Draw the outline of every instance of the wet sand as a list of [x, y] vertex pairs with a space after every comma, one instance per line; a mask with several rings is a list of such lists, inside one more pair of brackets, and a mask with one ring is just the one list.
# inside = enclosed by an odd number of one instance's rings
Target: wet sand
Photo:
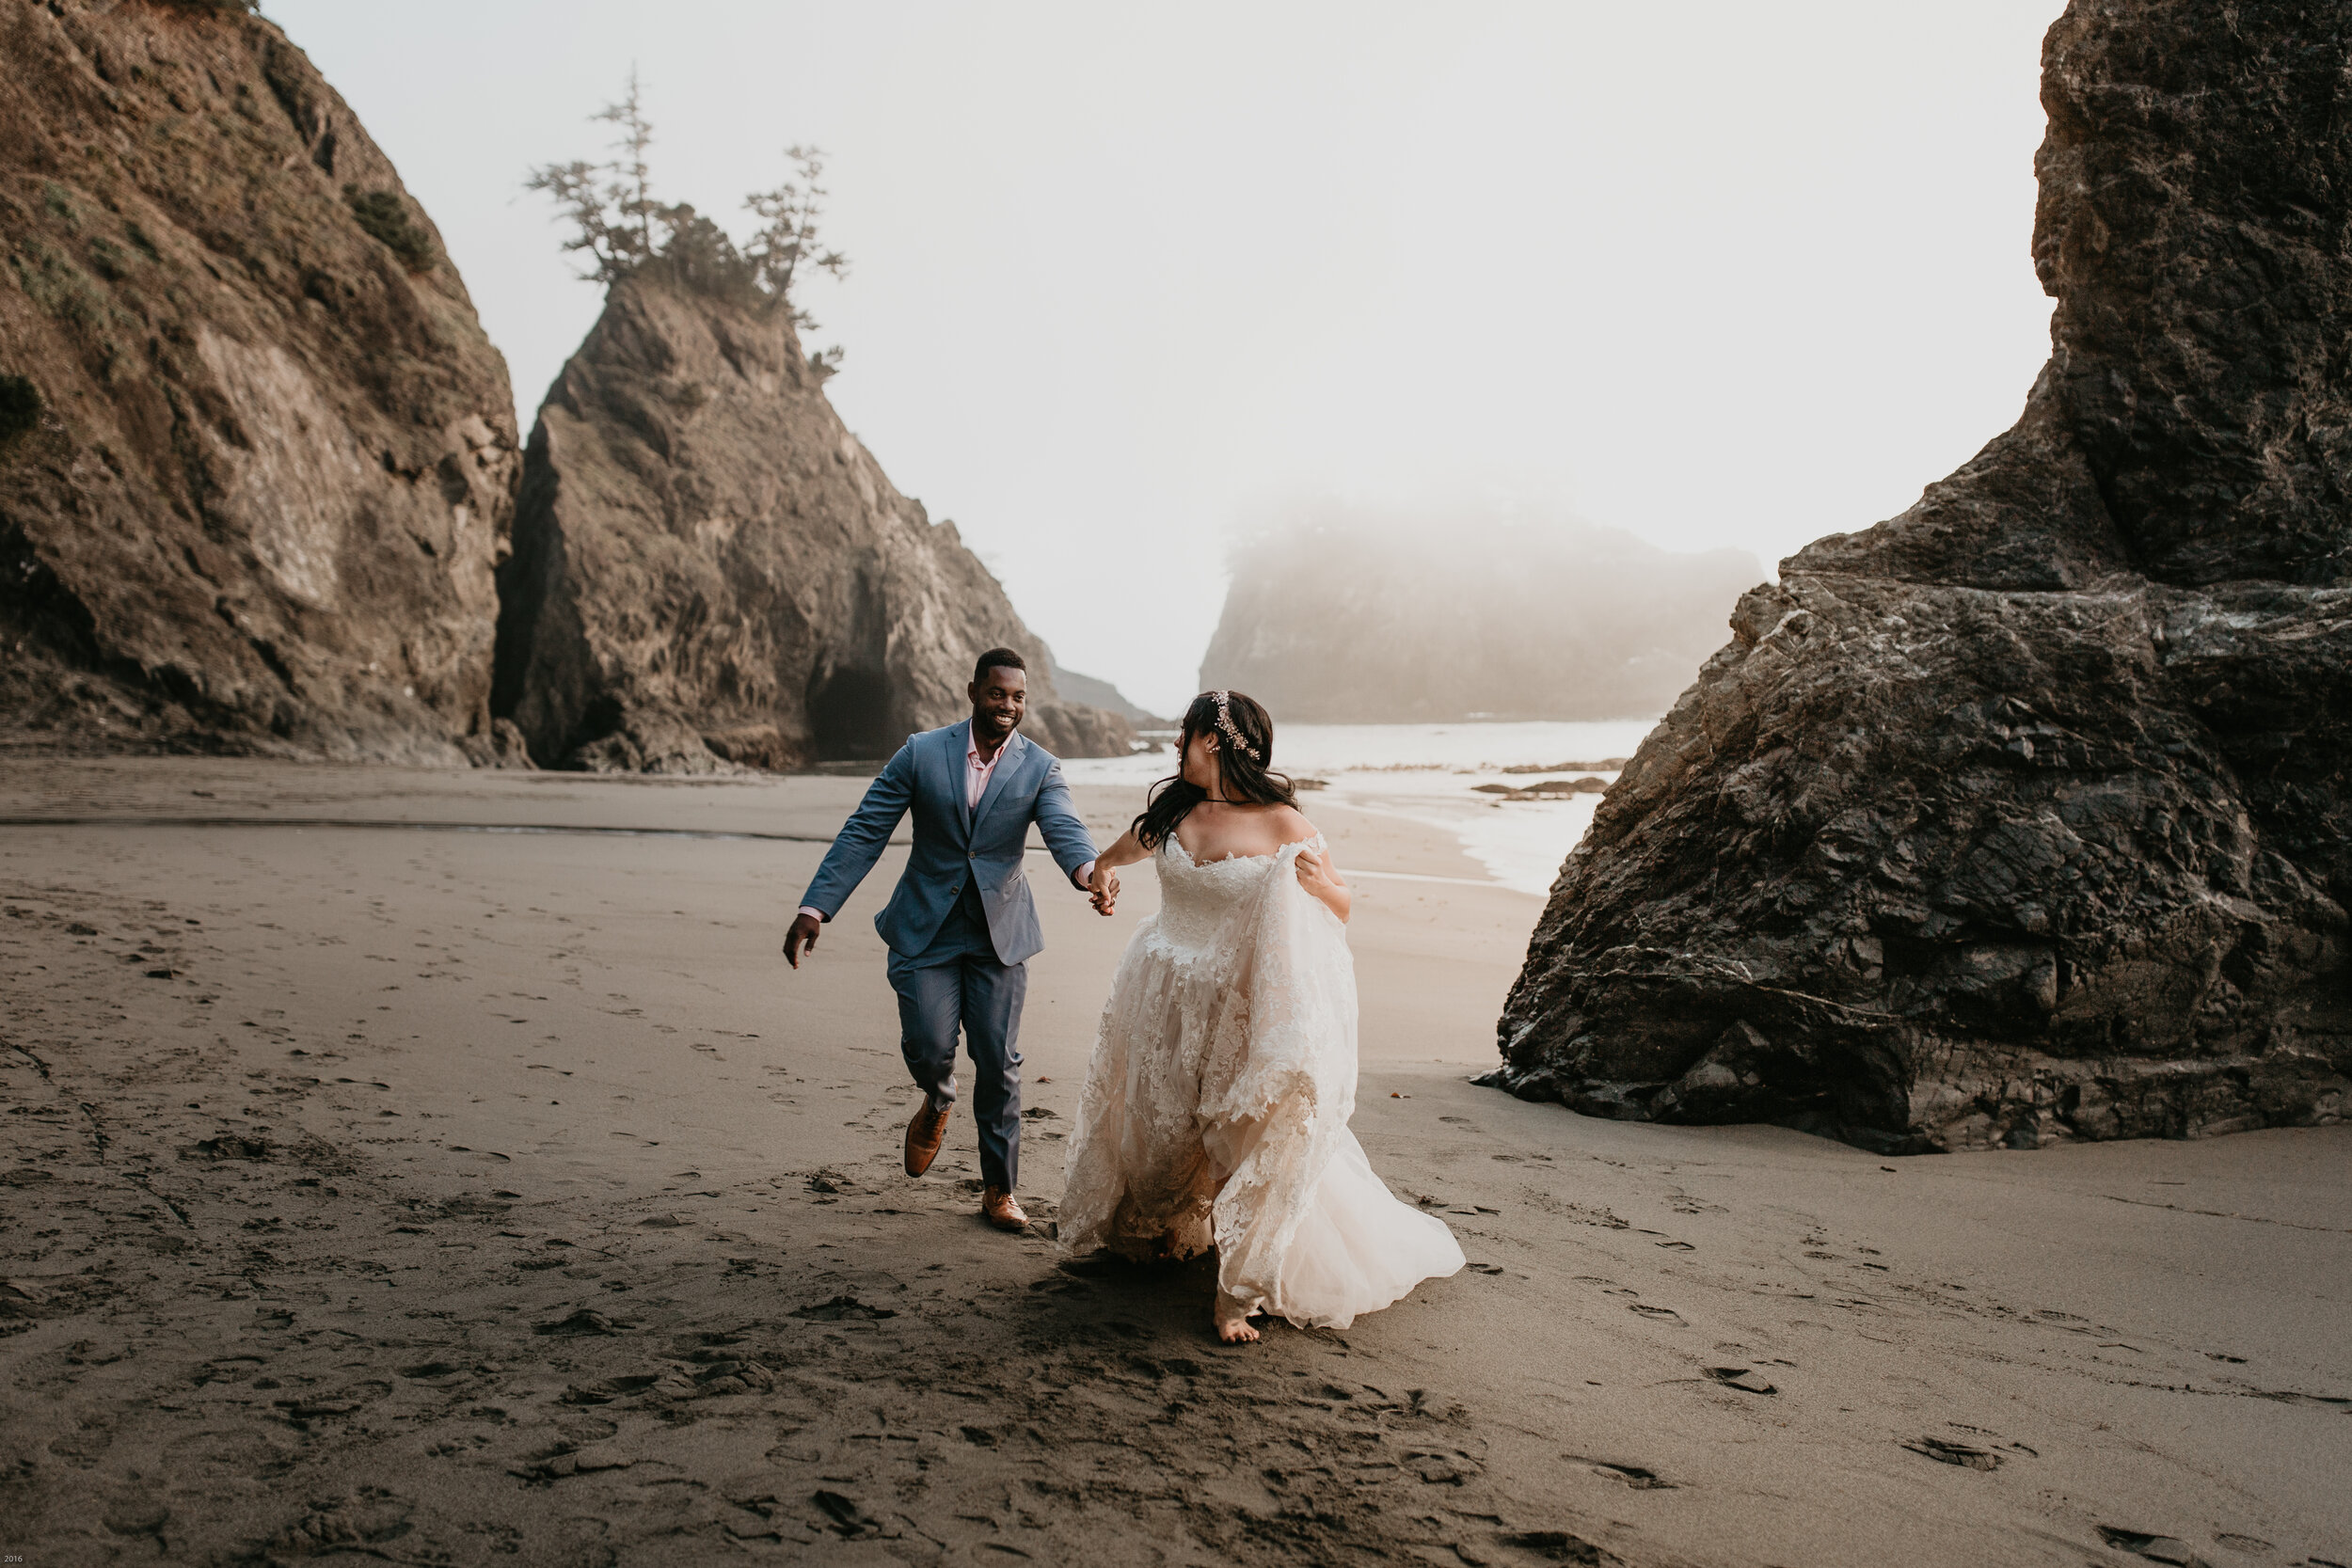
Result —
[[[871, 917], [899, 863], [894, 851], [797, 974], [775, 953], [789, 911], [861, 781], [667, 782], [151, 761], [0, 763], [0, 1549], [30, 1562], [185, 1561], [1060, 1563], [2352, 1563], [2352, 1128], [1890, 1161], [1778, 1129], [1667, 1129], [1596, 1122], [1471, 1086], [1539, 901], [1489, 884], [1452, 843], [1398, 821], [1315, 809], [1361, 893], [1354, 928], [1365, 1023], [1357, 1132], [1391, 1186], [1445, 1214], [1472, 1267], [1340, 1334], [1275, 1328], [1255, 1347], [1212, 1340], [1207, 1275], [1061, 1264], [1044, 1234], [1007, 1238], [979, 1224], [969, 1118], [923, 1181], [898, 1171], [898, 1132], [911, 1106]], [[1042, 1231], [1110, 964], [1154, 895], [1144, 872], [1110, 922], [1057, 893], [1038, 858], [1049, 948], [1031, 967], [1024, 1196]], [[1105, 840], [1132, 805], [1090, 791], [1081, 802]]]

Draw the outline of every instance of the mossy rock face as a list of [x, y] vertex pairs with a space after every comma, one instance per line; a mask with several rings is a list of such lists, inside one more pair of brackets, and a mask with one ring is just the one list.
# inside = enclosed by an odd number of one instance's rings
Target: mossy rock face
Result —
[[406, 204], [396, 191], [381, 190], [362, 193], [354, 186], [346, 186], [345, 198], [361, 229], [398, 256], [412, 274], [429, 271], [435, 264], [437, 258], [431, 235], [412, 220]]
[[201, 749], [446, 763], [496, 755], [488, 702], [497, 605], [494, 568], [506, 548], [520, 460], [506, 373], [427, 217], [340, 96], [276, 26], [240, 3], [113, 4], [61, 0], [0, 8], [0, 340], [7, 372], [38, 388], [33, 432], [9, 439], [0, 480], [0, 750]]

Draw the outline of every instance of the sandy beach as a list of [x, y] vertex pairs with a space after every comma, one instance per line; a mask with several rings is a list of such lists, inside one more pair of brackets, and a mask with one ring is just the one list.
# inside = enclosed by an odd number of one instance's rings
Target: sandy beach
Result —
[[[1273, 1327], [1259, 1346], [1221, 1347], [1207, 1332], [1209, 1275], [1061, 1261], [1048, 1235], [1075, 1094], [1114, 958], [1155, 896], [1144, 873], [1108, 921], [1038, 878], [1049, 948], [1030, 968], [1023, 1195], [1038, 1226], [1011, 1238], [981, 1225], [969, 1117], [926, 1180], [902, 1176], [898, 1139], [912, 1102], [871, 918], [899, 863], [890, 856], [798, 974], [776, 952], [792, 905], [864, 781], [811, 777], [698, 782], [128, 759], [0, 763], [0, 1101], [8, 1133], [0, 1228], [0, 1551], [27, 1563], [329, 1560], [435, 1563], [964, 1563], [2352, 1564], [2352, 1127], [1897, 1160], [1774, 1128], [1680, 1129], [1599, 1122], [1472, 1086], [1540, 901], [1494, 884], [1450, 839], [1406, 822], [1311, 805], [1353, 879], [1364, 1053], [1356, 1128], [1380, 1174], [1456, 1228], [1471, 1267], [1339, 1334]], [[1105, 842], [1135, 797], [1101, 787], [1080, 801]]]

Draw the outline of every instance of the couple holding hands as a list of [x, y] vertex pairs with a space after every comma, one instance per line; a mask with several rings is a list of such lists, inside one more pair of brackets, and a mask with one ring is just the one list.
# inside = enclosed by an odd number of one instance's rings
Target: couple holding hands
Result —
[[914, 816], [908, 867], [877, 921], [898, 1005], [903, 1059], [924, 1097], [905, 1132], [905, 1170], [919, 1178], [943, 1146], [955, 1102], [958, 1036], [972, 1057], [985, 1219], [1005, 1230], [1028, 1225], [1016, 1196], [1021, 1120], [1019, 1031], [1028, 960], [1044, 943], [1022, 861], [1032, 822], [1058, 866], [1105, 917], [1115, 913], [1120, 867], [1151, 860], [1160, 879], [1161, 909], [1134, 932], [1113, 975], [1068, 1153], [1057, 1239], [1072, 1254], [1108, 1248], [1136, 1259], [1182, 1259], [1213, 1248], [1218, 1258], [1215, 1329], [1228, 1342], [1258, 1338], [1253, 1315], [1335, 1328], [1402, 1297], [1421, 1279], [1455, 1273], [1464, 1258], [1444, 1223], [1391, 1196], [1348, 1129], [1356, 1085], [1357, 997], [1345, 929], [1353, 896], [1283, 776], [1271, 770], [1273, 724], [1262, 706], [1239, 692], [1203, 692], [1184, 713], [1177, 766], [1115, 846], [1098, 852], [1073, 807], [1057, 758], [1018, 733], [1026, 706], [1025, 664], [1001, 647], [979, 657], [966, 721], [911, 736], [882, 770], [823, 859], [784, 943], [794, 968], [878, 860], [901, 818]]

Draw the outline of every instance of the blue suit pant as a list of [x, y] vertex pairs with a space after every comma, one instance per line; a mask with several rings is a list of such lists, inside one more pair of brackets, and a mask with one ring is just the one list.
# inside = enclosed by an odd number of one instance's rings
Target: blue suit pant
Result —
[[935, 1107], [950, 1107], [957, 1099], [955, 1066], [959, 1032], [975, 1066], [973, 1109], [977, 1132], [982, 1180], [988, 1185], [1012, 1192], [1017, 1179], [1021, 1119], [1019, 1028], [1026, 984], [1025, 965], [999, 962], [976, 890], [968, 883], [933, 941], [919, 956], [890, 953], [886, 972], [899, 1002], [902, 1055], [912, 1077]]

